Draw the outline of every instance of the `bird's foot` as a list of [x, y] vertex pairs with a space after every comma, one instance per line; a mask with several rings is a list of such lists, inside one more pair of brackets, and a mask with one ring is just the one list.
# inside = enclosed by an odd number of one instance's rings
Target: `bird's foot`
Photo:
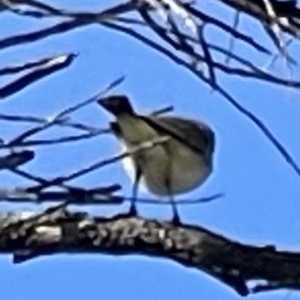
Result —
[[138, 216], [138, 213], [136, 208], [135, 205], [130, 205], [129, 211], [118, 214], [118, 217], [129, 218], [133, 218]]
[[135, 205], [133, 204], [131, 204], [130, 207], [128, 214], [130, 217], [137, 217], [138, 215], [138, 213]]
[[182, 223], [181, 222], [178, 214], [175, 214], [172, 219], [172, 221], [171, 221], [173, 225], [178, 226], [182, 225]]

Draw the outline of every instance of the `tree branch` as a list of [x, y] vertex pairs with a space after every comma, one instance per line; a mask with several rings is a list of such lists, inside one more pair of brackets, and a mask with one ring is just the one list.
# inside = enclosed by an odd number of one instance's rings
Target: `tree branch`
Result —
[[[210, 275], [233, 289], [239, 294], [244, 296], [251, 292], [256, 292], [270, 289], [288, 287], [300, 290], [300, 253], [282, 252], [276, 250], [274, 246], [257, 247], [241, 244], [207, 230], [199, 226], [183, 225], [179, 227], [168, 222], [162, 221], [131, 217], [124, 214], [111, 217], [94, 217], [84, 213], [66, 211], [65, 204], [57, 207], [52, 207], [42, 213], [37, 213], [4, 214], [0, 215], [0, 253], [14, 253], [14, 263], [20, 263], [38, 256], [62, 253], [100, 253], [118, 255], [140, 254], [150, 256], [168, 258], [185, 266], [196, 268]], [[250, 291], [247, 286], [247, 281], [262, 279], [267, 282], [263, 287], [259, 286]]]

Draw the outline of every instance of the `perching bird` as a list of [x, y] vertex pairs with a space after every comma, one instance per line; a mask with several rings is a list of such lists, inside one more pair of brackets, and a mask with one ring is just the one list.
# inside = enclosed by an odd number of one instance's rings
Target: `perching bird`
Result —
[[173, 116], [166, 116], [140, 115], [136, 114], [128, 99], [125, 95], [112, 95], [97, 101], [100, 105], [116, 117], [116, 122], [111, 122], [111, 127], [114, 133], [126, 149], [130, 151], [131, 147], [136, 147], [147, 141], [152, 141], [160, 137], [167, 137], [167, 141], [150, 148], [139, 151], [130, 156], [131, 167], [134, 171], [134, 176], [133, 195], [130, 210], [131, 214], [136, 214], [135, 200], [137, 196], [138, 187], [141, 180], [150, 192], [159, 196], [168, 196], [172, 204], [173, 212], [173, 221], [179, 223], [179, 216], [173, 198], [174, 195], [184, 193], [193, 190], [202, 184], [208, 177], [211, 173], [213, 168], [213, 156], [215, 144], [215, 136], [213, 131], [207, 125], [202, 122]]

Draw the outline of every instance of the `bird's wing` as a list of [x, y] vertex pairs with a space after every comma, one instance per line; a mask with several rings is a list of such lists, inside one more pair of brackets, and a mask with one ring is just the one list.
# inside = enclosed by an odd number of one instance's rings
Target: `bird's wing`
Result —
[[176, 117], [163, 116], [159, 117], [145, 116], [140, 116], [142, 119], [154, 128], [163, 135], [164, 134], [169, 135], [187, 145], [195, 151], [200, 153], [201, 155], [213, 152], [215, 147], [215, 135], [211, 128], [206, 125], [205, 123], [187, 119]]

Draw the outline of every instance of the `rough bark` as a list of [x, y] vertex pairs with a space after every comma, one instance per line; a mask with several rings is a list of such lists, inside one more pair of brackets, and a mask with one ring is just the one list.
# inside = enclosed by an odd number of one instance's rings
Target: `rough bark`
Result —
[[[239, 243], [203, 228], [199, 226], [184, 225], [177, 226], [169, 222], [132, 217], [123, 214], [110, 217], [96, 217], [81, 213], [68, 211], [61, 205], [39, 214], [27, 213], [0, 215], [0, 253], [12, 253], [14, 257], [14, 263], [20, 263], [38, 256], [60, 253], [92, 253], [120, 255], [139, 254], [170, 259], [188, 267], [193, 267], [210, 275], [233, 289], [241, 295], [245, 296], [251, 292], [274, 289], [285, 288], [300, 289], [300, 253], [283, 252], [277, 251], [274, 246], [257, 247]], [[264, 285], [259, 285], [250, 290], [246, 285], [252, 280], [264, 280]]]

